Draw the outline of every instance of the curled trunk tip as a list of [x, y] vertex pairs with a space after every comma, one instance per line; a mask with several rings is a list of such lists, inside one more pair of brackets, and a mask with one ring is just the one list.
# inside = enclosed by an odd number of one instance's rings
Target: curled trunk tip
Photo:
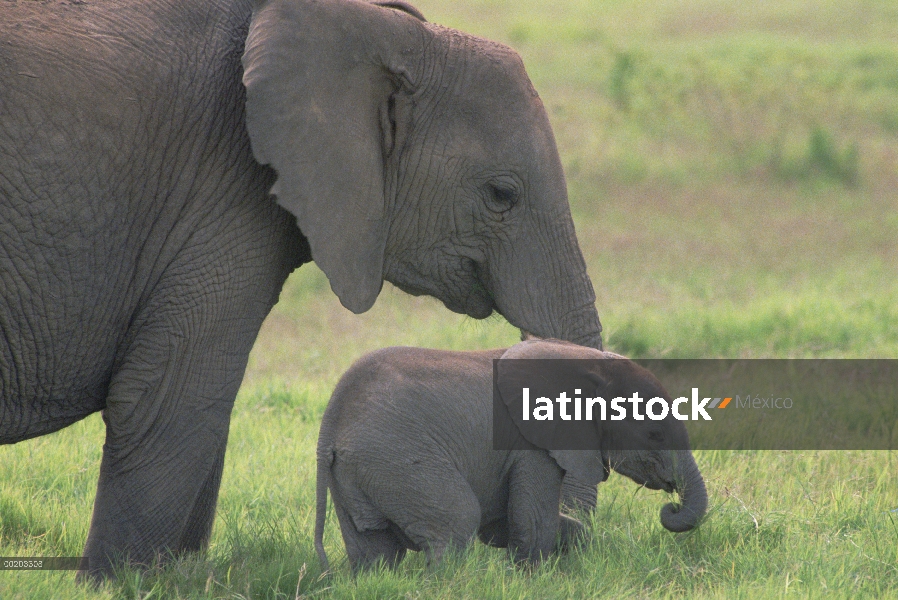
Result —
[[668, 530], [674, 532], [684, 532], [693, 529], [698, 523], [701, 517], [705, 513], [696, 513], [693, 509], [687, 508], [684, 505], [672, 503], [668, 503], [662, 507], [660, 514], [660, 519], [663, 526]]
[[687, 451], [687, 458], [681, 464], [681, 481], [685, 481], [679, 491], [681, 504], [669, 503], [662, 507], [660, 514], [661, 523], [667, 529], [674, 532], [686, 532], [697, 526], [706, 512], [708, 503], [707, 491], [703, 479], [691, 454]]

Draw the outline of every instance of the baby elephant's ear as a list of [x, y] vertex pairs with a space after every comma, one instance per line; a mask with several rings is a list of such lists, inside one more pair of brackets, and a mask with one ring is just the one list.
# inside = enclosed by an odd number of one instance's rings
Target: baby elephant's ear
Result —
[[564, 471], [566, 475], [586, 485], [594, 486], [608, 479], [609, 469], [602, 457], [601, 452], [594, 450], [550, 450], [549, 454]]
[[[532, 419], [525, 421], [521, 410], [523, 389], [530, 375], [530, 360], [507, 360], [501, 359], [495, 364], [494, 379], [494, 394], [504, 407], [506, 412], [502, 415], [494, 412], [494, 435], [501, 430], [504, 441], [502, 447], [525, 448], [534, 448], [547, 449], [551, 447], [554, 440], [560, 437], [557, 421], [536, 421]], [[502, 410], [502, 405], [496, 405], [493, 411]]]
[[[546, 450], [564, 470], [585, 484], [594, 485], [607, 478], [601, 453], [601, 431], [592, 420], [570, 418], [574, 410], [570, 400], [592, 394], [593, 390], [606, 385], [597, 372], [594, 362], [604, 360], [600, 351], [555, 340], [534, 340], [520, 343], [506, 351], [496, 365], [496, 386], [511, 419], [523, 438], [538, 448]], [[540, 420], [535, 414], [525, 421], [521, 410], [524, 387], [528, 387], [529, 405], [532, 409], [540, 396], [548, 399], [553, 406], [552, 419]], [[561, 418], [560, 400], [555, 400], [565, 391], [568, 399], [565, 419]]]
[[[519, 377], [532, 376], [535, 371], [542, 371], [541, 365], [554, 363], [558, 366], [551, 369], [551, 378], [564, 382], [564, 386], [570, 389], [581, 388], [583, 395], [607, 397], [614, 382], [614, 370], [610, 362], [623, 357], [562, 341], [534, 339], [522, 342], [507, 350], [499, 364], [507, 363], [506, 372], [510, 374], [516, 373]], [[561, 426], [574, 433], [567, 436], [570, 446], [588, 447], [592, 449], [565, 449], [558, 446], [557, 434], [550, 439], [545, 436], [524, 435], [540, 447], [549, 448], [549, 454], [570, 478], [582, 485], [594, 486], [608, 479], [610, 464], [603, 450], [602, 429], [595, 424], [583, 421], [580, 428], [577, 423], [570, 422]], [[509, 377], [506, 385], [511, 388], [513, 378]]]
[[417, 8], [402, 0], [375, 0], [371, 3], [379, 6], [399, 10], [417, 18], [422, 22], [426, 22], [426, 18], [424, 16]]

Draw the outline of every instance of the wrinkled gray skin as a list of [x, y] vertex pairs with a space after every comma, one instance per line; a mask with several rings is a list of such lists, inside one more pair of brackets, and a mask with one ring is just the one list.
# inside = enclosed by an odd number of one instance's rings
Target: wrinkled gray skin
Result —
[[[578, 372], [570, 379], [570, 386], [592, 386], [598, 396], [613, 398], [619, 389], [638, 390], [643, 398], [670, 397], [653, 375], [623, 357], [557, 341], [526, 341], [506, 351], [455, 352], [402, 347], [386, 348], [363, 357], [341, 378], [325, 412], [319, 436], [315, 544], [324, 569], [329, 568], [322, 543], [327, 493], [330, 489], [352, 570], [368, 567], [381, 560], [391, 566], [401, 561], [407, 549], [427, 551], [429, 561], [438, 560], [448, 546], [463, 546], [476, 535], [487, 544], [508, 548], [516, 560], [537, 560], [555, 550], [557, 537], [566, 546], [583, 530], [579, 521], [558, 513], [562, 478], [567, 472], [594, 487], [608, 476], [608, 467], [649, 488], [680, 492], [681, 507], [669, 503], [661, 509], [661, 523], [671, 531], [686, 531], [696, 526], [708, 507], [704, 482], [688, 447], [688, 437], [683, 423], [670, 416], [663, 420], [596, 421], [602, 451], [493, 450], [493, 359], [590, 359], [595, 371]], [[626, 450], [616, 449], [614, 440], [627, 439]]]
[[594, 294], [574, 233], [560, 161], [545, 111], [513, 50], [425, 22], [400, 1], [387, 7], [346, 0], [276, 0], [254, 7], [250, 0], [127, 0], [83, 3], [30, 2], [4, 3], [0, 33], [0, 443], [12, 443], [55, 431], [105, 408], [106, 438], [94, 511], [85, 551], [95, 575], [107, 574], [118, 557], [146, 564], [159, 552], [201, 550], [209, 538], [222, 470], [230, 413], [254, 339], [290, 271], [314, 258], [345, 307], [361, 313], [373, 304], [385, 279], [410, 293], [434, 295], [452, 310], [482, 319], [496, 310], [521, 329], [602, 347]]

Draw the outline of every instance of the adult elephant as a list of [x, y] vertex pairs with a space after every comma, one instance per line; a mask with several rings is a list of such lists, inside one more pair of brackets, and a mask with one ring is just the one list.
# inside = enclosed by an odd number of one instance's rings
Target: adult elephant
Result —
[[602, 347], [595, 299], [569, 214], [564, 177], [546, 113], [516, 54], [506, 47], [425, 22], [415, 9], [401, 2], [366, 3], [353, 0], [273, 0], [253, 6], [251, 0], [131, 0], [112, 3], [14, 3], [3, 8], [0, 43], [0, 443], [11, 443], [52, 432], [103, 409], [107, 433], [86, 553], [93, 573], [106, 575], [120, 558], [146, 564], [159, 552], [199, 550], [208, 542], [221, 477], [230, 413], [256, 335], [290, 271], [314, 259], [345, 307], [361, 313], [373, 304], [385, 279], [412, 294], [432, 294], [453, 311], [483, 319], [497, 310], [516, 326], [536, 334]]

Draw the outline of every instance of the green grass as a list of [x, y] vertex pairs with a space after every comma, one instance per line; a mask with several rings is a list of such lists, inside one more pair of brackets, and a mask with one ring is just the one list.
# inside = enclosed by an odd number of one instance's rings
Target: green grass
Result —
[[[890, 1], [740, 3], [728, 0], [445, 2], [416, 2], [429, 19], [511, 44], [521, 53], [553, 121], [566, 172], [578, 234], [596, 290], [609, 348], [637, 357], [898, 357], [898, 91], [898, 5]], [[314, 448], [320, 416], [337, 377], [364, 351], [395, 344], [464, 349], [511, 345], [519, 333], [498, 318], [477, 322], [449, 313], [435, 300], [409, 297], [387, 286], [374, 309], [359, 317], [343, 310], [320, 271], [309, 265], [292, 276], [259, 337], [235, 408], [217, 519], [209, 552], [148, 573], [129, 572], [99, 591], [76, 586], [67, 572], [0, 572], [0, 598], [337, 598], [727, 597], [896, 597], [898, 588], [898, 456], [887, 452], [697, 452], [711, 495], [710, 517], [695, 533], [672, 535], [659, 525], [658, 511], [667, 498], [614, 475], [600, 487], [600, 508], [588, 519], [593, 538], [583, 550], [529, 570], [514, 569], [503, 553], [479, 545], [431, 570], [420, 556], [410, 556], [398, 570], [349, 578], [337, 525], [330, 519], [325, 541], [338, 575], [323, 581], [312, 545]], [[103, 437], [102, 423], [96, 415], [57, 434], [0, 449], [0, 555], [79, 555], [88, 529]]]

